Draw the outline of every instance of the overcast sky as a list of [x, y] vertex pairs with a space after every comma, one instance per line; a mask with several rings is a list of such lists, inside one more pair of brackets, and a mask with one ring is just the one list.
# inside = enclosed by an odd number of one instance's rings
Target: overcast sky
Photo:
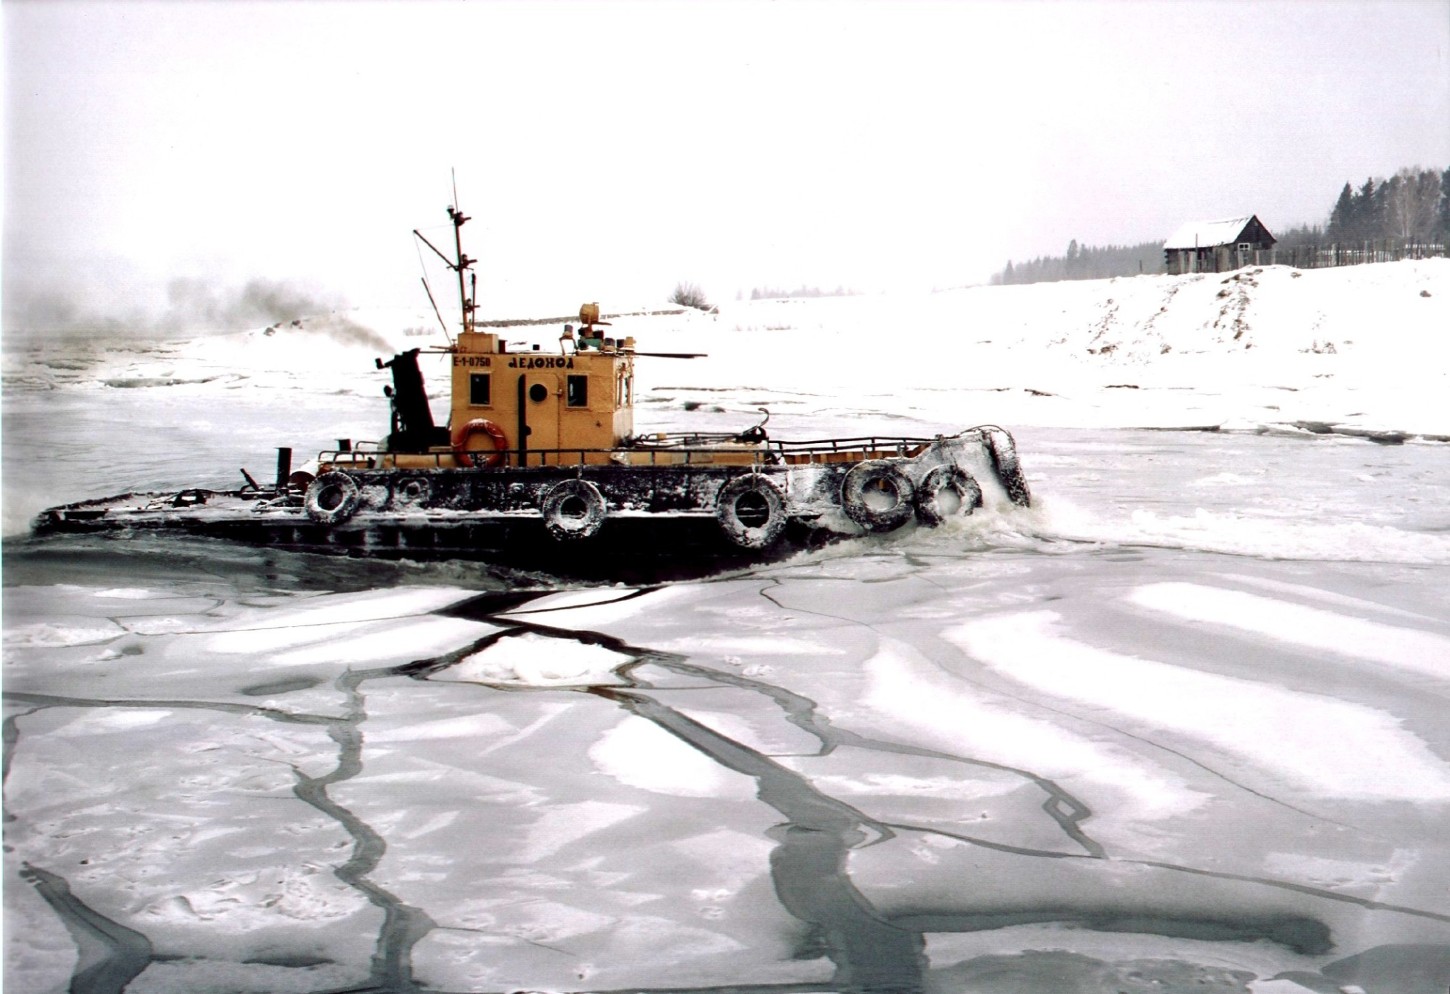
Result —
[[664, 299], [679, 280], [695, 281], [719, 301], [756, 286], [945, 287], [983, 281], [1008, 260], [1063, 252], [1070, 238], [1094, 245], [1163, 239], [1184, 221], [1257, 213], [1271, 229], [1323, 221], [1341, 186], [1409, 166], [1450, 167], [1450, 2], [1439, 0], [1247, 2], [629, 3], [14, 2], [3, 3], [6, 73], [4, 278], [7, 305], [35, 290], [63, 288], [82, 303], [157, 301], [171, 278], [289, 281], [361, 307], [421, 304], [412, 227], [446, 238], [451, 169], [467, 214], [466, 249], [479, 259], [480, 302], [489, 314]]

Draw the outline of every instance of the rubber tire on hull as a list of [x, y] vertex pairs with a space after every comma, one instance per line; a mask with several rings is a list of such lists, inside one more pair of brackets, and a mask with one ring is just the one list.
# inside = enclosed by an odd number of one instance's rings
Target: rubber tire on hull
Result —
[[393, 487], [392, 498], [395, 505], [406, 507], [415, 507], [426, 506], [432, 495], [432, 483], [427, 477], [414, 475], [400, 478]]
[[1020, 507], [1029, 507], [1031, 503], [1030, 491], [1023, 474], [1012, 435], [1002, 429], [993, 427], [986, 429], [985, 435], [988, 451], [998, 478], [1012, 503]]
[[[967, 473], [956, 466], [943, 465], [935, 467], [924, 476], [916, 491], [916, 514], [919, 522], [929, 527], [939, 527], [950, 517], [958, 515], [965, 516], [972, 514], [975, 509], [983, 506], [983, 495], [979, 484]], [[961, 505], [954, 515], [944, 511], [940, 500], [943, 494], [948, 491], [956, 494]]]
[[[570, 479], [556, 484], [548, 491], [540, 505], [546, 527], [553, 538], [559, 541], [575, 541], [589, 538], [598, 532], [607, 515], [607, 504], [600, 490], [593, 483], [580, 479]], [[583, 514], [566, 513], [565, 505], [572, 500], [582, 502]]]
[[[730, 479], [721, 487], [716, 496], [716, 516], [727, 539], [740, 548], [750, 550], [763, 550], [774, 544], [781, 536], [787, 524], [784, 498], [778, 487], [763, 476], [753, 474]], [[744, 518], [741, 514], [740, 501], [747, 497], [757, 497], [765, 504], [765, 518], [757, 523], [750, 522], [759, 516], [759, 509], [748, 509]]]
[[359, 506], [361, 495], [357, 482], [348, 474], [338, 471], [331, 471], [318, 476], [309, 484], [305, 497], [305, 508], [308, 515], [319, 524], [332, 525], [343, 523], [353, 515]]
[[[865, 460], [848, 471], [842, 484], [841, 500], [843, 509], [850, 519], [870, 531], [881, 532], [893, 530], [903, 525], [912, 518], [915, 509], [914, 490], [910, 480], [901, 468], [887, 460]], [[873, 508], [866, 500], [867, 489], [883, 485], [894, 493], [897, 502], [886, 508]]]

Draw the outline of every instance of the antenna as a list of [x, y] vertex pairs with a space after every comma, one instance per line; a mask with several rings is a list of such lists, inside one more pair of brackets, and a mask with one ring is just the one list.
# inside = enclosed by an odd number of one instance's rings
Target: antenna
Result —
[[473, 301], [468, 297], [465, 273], [474, 261], [464, 255], [461, 246], [461, 226], [471, 219], [451, 205], [447, 210], [454, 226], [456, 262], [450, 266], [458, 273], [458, 288], [463, 317], [463, 331], [467, 333], [473, 331]]
[[430, 302], [439, 321], [446, 338], [449, 341], [450, 347], [453, 343], [452, 338], [448, 333], [446, 324], [442, 318], [427, 281], [425, 277], [421, 281]]
[[460, 303], [462, 311], [462, 330], [466, 333], [473, 331], [473, 318], [474, 302], [468, 293], [464, 273], [474, 262], [463, 254], [461, 246], [461, 226], [471, 219], [464, 215], [458, 207], [458, 200], [456, 178], [456, 169], [450, 167], [450, 175], [453, 198], [453, 205], [448, 208], [447, 212], [454, 225], [456, 262], [453, 267], [458, 274]]
[[[451, 259], [416, 229], [412, 232], [418, 241], [425, 245], [441, 259], [448, 268], [456, 272], [458, 276], [458, 289], [462, 318], [462, 333], [470, 333], [475, 329], [474, 317], [477, 275], [470, 270], [475, 261], [464, 254], [461, 245], [461, 226], [471, 219], [457, 208], [456, 174], [452, 183], [454, 204], [447, 207], [447, 213], [453, 224], [455, 239], [455, 257]], [[473, 289], [471, 293], [465, 275], [468, 270]], [[429, 290], [429, 298], [437, 314], [437, 306]], [[425, 277], [424, 286], [428, 289]]]
[[[454, 344], [446, 323], [442, 317], [428, 281], [427, 269], [418, 244], [420, 240], [441, 257], [441, 253], [434, 247], [415, 229], [414, 231], [415, 239], [414, 246], [417, 253], [420, 270], [420, 280], [431, 305], [438, 320], [446, 340], [451, 348]], [[446, 265], [448, 260], [443, 256]]]

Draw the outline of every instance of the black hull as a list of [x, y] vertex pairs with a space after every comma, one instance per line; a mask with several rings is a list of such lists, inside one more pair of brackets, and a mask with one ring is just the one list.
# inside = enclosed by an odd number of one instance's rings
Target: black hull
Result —
[[853, 536], [802, 521], [789, 521], [780, 539], [766, 550], [745, 550], [730, 542], [713, 516], [693, 515], [612, 517], [591, 537], [561, 541], [551, 536], [541, 518], [513, 517], [466, 521], [352, 521], [342, 525], [321, 525], [301, 514], [285, 520], [243, 516], [202, 518], [177, 515], [166, 520], [126, 521], [108, 517], [78, 518], [37, 523], [36, 535], [89, 533], [123, 537], [138, 535], [216, 539], [284, 551], [386, 560], [463, 561], [578, 580], [600, 582], [648, 583], [697, 578], [782, 560]]

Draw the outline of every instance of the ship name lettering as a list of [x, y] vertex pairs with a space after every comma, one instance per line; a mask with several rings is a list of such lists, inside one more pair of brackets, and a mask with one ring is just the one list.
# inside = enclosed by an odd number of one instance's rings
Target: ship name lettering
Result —
[[529, 369], [574, 369], [574, 357], [558, 356], [523, 356], [511, 358], [508, 363], [508, 368]]

